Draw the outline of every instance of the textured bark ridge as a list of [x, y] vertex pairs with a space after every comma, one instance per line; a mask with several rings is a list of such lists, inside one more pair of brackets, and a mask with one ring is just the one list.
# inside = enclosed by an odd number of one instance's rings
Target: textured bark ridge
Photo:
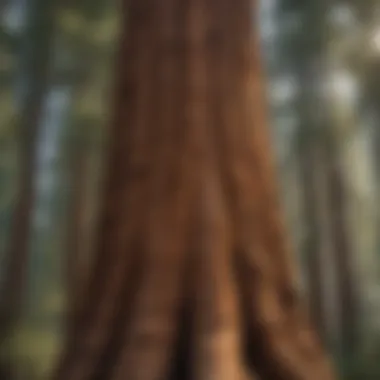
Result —
[[316, 337], [299, 305], [294, 285], [290, 258], [276, 190], [272, 158], [265, 118], [257, 38], [252, 29], [252, 3], [248, 0], [131, 0], [127, 2], [128, 18], [122, 40], [115, 118], [112, 133], [113, 139], [108, 170], [109, 174], [95, 267], [82, 311], [56, 374], [55, 380], [206, 380], [210, 379], [227, 380], [251, 379], [274, 380], [333, 380], [334, 376]]

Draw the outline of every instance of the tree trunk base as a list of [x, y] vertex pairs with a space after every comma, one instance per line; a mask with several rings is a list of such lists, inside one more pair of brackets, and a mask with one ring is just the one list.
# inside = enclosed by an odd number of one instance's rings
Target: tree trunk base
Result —
[[227, 380], [251, 379], [274, 380], [330, 380], [334, 378], [314, 332], [309, 328], [296, 296], [285, 233], [279, 210], [269, 139], [266, 128], [257, 39], [251, 29], [252, 19], [251, 2], [247, 0], [130, 0], [120, 62], [114, 126], [109, 171], [96, 265], [82, 312], [56, 375], [55, 380], [162, 380], [166, 379]]

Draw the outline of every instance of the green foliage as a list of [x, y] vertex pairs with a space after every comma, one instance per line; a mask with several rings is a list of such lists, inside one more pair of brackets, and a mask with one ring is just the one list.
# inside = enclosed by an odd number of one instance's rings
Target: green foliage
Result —
[[20, 46], [20, 40], [18, 35], [16, 35], [9, 33], [0, 23], [0, 47], [2, 51], [5, 51], [9, 52], [16, 53], [18, 49]]
[[[109, 5], [110, 4], [103, 0], [69, 0], [64, 3], [65, 8], [82, 16], [88, 19], [99, 19], [103, 17], [105, 12], [106, 12], [110, 9]], [[114, 4], [111, 5], [114, 6]]]
[[280, 0], [280, 4], [279, 8], [281, 12], [286, 12], [305, 9], [306, 7], [310, 6], [309, 2], [308, 2], [301, 0]]
[[380, 364], [378, 358], [380, 353], [379, 349], [372, 354], [362, 353], [355, 357], [350, 359], [342, 360], [341, 365], [342, 380], [378, 380], [380, 377]]

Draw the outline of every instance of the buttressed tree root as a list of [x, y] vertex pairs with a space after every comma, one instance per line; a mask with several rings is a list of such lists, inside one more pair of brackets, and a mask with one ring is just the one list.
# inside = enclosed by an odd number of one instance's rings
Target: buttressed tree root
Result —
[[266, 121], [257, 31], [254, 27], [256, 2], [247, 0], [130, 0], [125, 2], [125, 18], [117, 77], [116, 106], [108, 168], [109, 177], [104, 196], [104, 206], [92, 279], [83, 306], [55, 374], [54, 380], [259, 380], [333, 380], [335, 376], [297, 297], [292, 273], [293, 269], [276, 189], [273, 160]]

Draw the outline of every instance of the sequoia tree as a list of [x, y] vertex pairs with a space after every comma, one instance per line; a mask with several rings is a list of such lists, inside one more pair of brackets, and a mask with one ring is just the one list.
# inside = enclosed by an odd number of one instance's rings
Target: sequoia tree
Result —
[[278, 199], [266, 119], [257, 31], [254, 27], [257, 7], [256, 0], [129, 0], [124, 3], [125, 20], [117, 72], [116, 106], [112, 128], [108, 174], [93, 272], [81, 310], [69, 338], [54, 378], [58, 380], [121, 380], [196, 379], [330, 380], [335, 378], [327, 359], [299, 301], [293, 277], [293, 265]]

